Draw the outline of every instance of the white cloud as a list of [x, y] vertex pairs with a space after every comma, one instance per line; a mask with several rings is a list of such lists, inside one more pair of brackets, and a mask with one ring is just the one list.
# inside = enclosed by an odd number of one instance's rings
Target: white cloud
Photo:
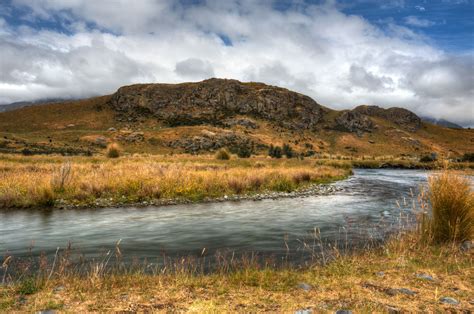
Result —
[[[321, 104], [334, 108], [348, 108], [364, 103], [386, 106], [403, 106], [423, 114], [427, 113], [467, 124], [474, 124], [473, 117], [465, 114], [473, 107], [472, 55], [465, 57], [452, 56], [430, 45], [426, 38], [410, 29], [391, 22], [384, 31], [360, 17], [347, 15], [338, 10], [336, 5], [329, 3], [317, 6], [295, 6], [284, 12], [272, 9], [270, 1], [227, 1], [209, 0], [203, 4], [184, 7], [171, 0], [116, 1], [54, 0], [14, 0], [14, 4], [31, 8], [31, 18], [51, 18], [58, 15], [73, 34], [68, 35], [50, 30], [36, 30], [26, 27], [13, 27], [0, 22], [0, 103], [48, 97], [84, 97], [112, 92], [122, 85], [138, 82], [178, 82], [204, 79], [212, 76], [264, 82], [289, 88], [309, 95]], [[232, 43], [232, 47], [225, 45], [219, 35], [226, 35]], [[391, 1], [390, 6], [405, 6], [404, 1]]]
[[436, 23], [432, 21], [426, 19], [422, 19], [415, 16], [409, 16], [405, 18], [405, 23], [412, 26], [419, 27], [428, 27], [436, 25]]

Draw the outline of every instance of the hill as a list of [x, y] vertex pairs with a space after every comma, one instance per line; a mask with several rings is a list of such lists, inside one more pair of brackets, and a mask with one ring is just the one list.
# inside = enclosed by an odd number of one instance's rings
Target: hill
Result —
[[444, 127], [458, 129], [462, 129], [463, 127], [457, 124], [447, 120], [443, 119], [438, 119], [426, 117], [422, 117], [422, 120], [429, 123], [436, 125], [442, 126]]
[[434, 152], [441, 155], [455, 157], [471, 151], [474, 141], [474, 130], [444, 128], [425, 122], [413, 113], [403, 108], [384, 109], [376, 106], [360, 106], [350, 110], [337, 111], [323, 106], [307, 96], [282, 88], [259, 83], [244, 83], [234, 80], [211, 79], [200, 82], [176, 84], [141, 84], [121, 87], [115, 94], [95, 98], [34, 106], [0, 113], [0, 152], [83, 154], [101, 153], [108, 143], [119, 142], [127, 152], [170, 153], [174, 152], [197, 153], [211, 152], [223, 147], [235, 152], [243, 150], [256, 154], [265, 153], [270, 145], [288, 144], [297, 152], [307, 156], [333, 154], [348, 156], [420, 156]]

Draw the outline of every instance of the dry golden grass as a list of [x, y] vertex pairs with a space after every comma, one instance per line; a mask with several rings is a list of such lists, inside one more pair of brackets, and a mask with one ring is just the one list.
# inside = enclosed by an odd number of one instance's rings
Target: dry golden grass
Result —
[[438, 174], [431, 176], [428, 181], [428, 195], [431, 207], [431, 216], [424, 218], [423, 224], [425, 224], [422, 228], [425, 239], [439, 243], [442, 242], [458, 242], [474, 239], [474, 193], [470, 180], [466, 176], [446, 170], [445, 170]]
[[[451, 246], [422, 246], [413, 235], [407, 235], [399, 239], [395, 239], [379, 249], [375, 249], [348, 256], [341, 256], [324, 266], [315, 265], [305, 269], [246, 267], [236, 271], [210, 274], [195, 274], [184, 271], [146, 275], [140, 270], [115, 274], [100, 272], [101, 267], [92, 267], [82, 275], [61, 271], [61, 264], [57, 265], [50, 280], [48, 270], [43, 277], [22, 280], [11, 285], [0, 286], [0, 310], [6, 311], [33, 312], [48, 309], [77, 312], [101, 312], [134, 311], [168, 312], [172, 311], [198, 313], [219, 312], [279, 312], [292, 313], [299, 309], [310, 309], [314, 312], [329, 312], [339, 309], [350, 309], [356, 312], [388, 312], [391, 307], [404, 312], [438, 312], [442, 311], [467, 312], [474, 310], [472, 304], [474, 267], [471, 253], [462, 251]], [[439, 302], [441, 297], [452, 297], [459, 301], [459, 305], [450, 305]], [[406, 295], [395, 290], [405, 288], [414, 291], [416, 295]], [[305, 291], [297, 286], [301, 282], [312, 286], [311, 290]], [[416, 274], [427, 274], [433, 277], [433, 281], [418, 278]]]
[[83, 206], [94, 205], [97, 199], [106, 199], [114, 204], [126, 203], [150, 200], [162, 200], [175, 199], [195, 201], [227, 195], [249, 194], [267, 191], [275, 191], [288, 192], [312, 183], [325, 182], [345, 177], [350, 173], [350, 169], [338, 169], [328, 166], [314, 166], [314, 161], [282, 160], [272, 160], [265, 158], [252, 158], [248, 160], [237, 159], [229, 161], [215, 160], [213, 156], [194, 157], [190, 156], [131, 156], [118, 159], [110, 159], [103, 157], [52, 157], [36, 156], [26, 157], [22, 156], [0, 155], [0, 207], [17, 207], [50, 206], [54, 204], [75, 204]]

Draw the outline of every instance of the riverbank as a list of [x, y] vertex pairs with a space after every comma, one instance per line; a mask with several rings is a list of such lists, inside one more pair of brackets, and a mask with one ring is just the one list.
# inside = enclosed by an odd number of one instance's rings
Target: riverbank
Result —
[[336, 167], [343, 167], [341, 168], [350, 167], [364, 169], [407, 169], [430, 170], [441, 170], [446, 169], [472, 171], [474, 170], [474, 162], [450, 162], [448, 163], [444, 161], [423, 162], [403, 159], [377, 159], [319, 159], [315, 162], [319, 165], [324, 165]]
[[315, 164], [314, 160], [276, 159], [257, 157], [246, 159], [217, 160], [212, 156], [192, 156], [186, 155], [164, 156], [130, 156], [113, 159], [102, 157], [21, 156], [0, 155], [0, 208], [82, 208], [161, 205], [231, 200], [291, 197], [329, 193], [332, 188], [320, 185], [347, 178], [351, 173], [350, 167], [335, 167]]
[[[402, 313], [407, 312], [471, 312], [474, 308], [474, 259], [473, 237], [474, 199], [471, 179], [453, 172], [441, 172], [428, 177], [428, 190], [423, 190], [414, 198], [411, 213], [417, 214], [417, 223], [410, 222], [401, 210], [398, 228], [386, 242], [374, 245], [369, 235], [363, 249], [347, 249], [321, 241], [320, 234], [315, 232], [313, 242], [301, 249], [312, 257], [297, 264], [270, 257], [262, 260], [253, 252], [243, 256], [230, 252], [208, 256], [205, 249], [187, 257], [183, 257], [153, 260], [138, 260], [126, 263], [118, 241], [115, 248], [94, 259], [74, 258], [74, 251], [69, 247], [49, 256], [42, 254], [23, 258], [7, 255], [3, 258], [0, 271], [0, 312], [31, 312], [52, 310], [62, 312], [114, 312], [121, 311], [144, 312], [289, 312], [313, 313], [338, 311]], [[205, 268], [212, 261], [212, 269]], [[227, 242], [221, 241], [224, 248]]]
[[250, 264], [227, 272], [224, 267], [212, 274], [204, 274], [189, 268], [180, 268], [177, 260], [177, 269], [171, 272], [166, 270], [153, 275], [144, 274], [146, 266], [131, 267], [129, 271], [115, 274], [105, 272], [98, 263], [81, 276], [73, 272], [60, 274], [62, 265], [58, 258], [55, 274], [48, 281], [49, 271], [45, 271], [44, 276], [23, 280], [12, 285], [0, 286], [0, 311], [34, 312], [44, 310], [83, 312], [149, 311], [154, 312], [267, 312], [309, 313], [330, 312], [344, 309], [359, 312], [383, 312], [387, 313], [448, 311], [467, 312], [474, 310], [473, 287], [474, 268], [472, 250], [451, 245], [428, 246], [419, 243], [411, 234], [395, 238], [379, 249], [371, 249], [351, 255], [339, 256], [325, 265], [315, 265], [302, 269], [283, 267], [278, 269]]

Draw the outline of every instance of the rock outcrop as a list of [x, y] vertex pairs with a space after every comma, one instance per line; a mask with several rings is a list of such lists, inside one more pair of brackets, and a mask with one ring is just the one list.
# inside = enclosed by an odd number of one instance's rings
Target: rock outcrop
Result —
[[354, 132], [361, 136], [363, 132], [370, 132], [376, 127], [372, 120], [366, 116], [356, 111], [346, 111], [336, 118], [336, 128], [343, 131]]
[[141, 84], [122, 87], [110, 98], [109, 105], [117, 112], [119, 121], [135, 121], [143, 117], [155, 117], [171, 126], [209, 124], [218, 125], [224, 121], [239, 115], [243, 115], [272, 122], [288, 129], [306, 129], [315, 130], [328, 109], [323, 107], [307, 96], [282, 88], [266, 85], [262, 83], [243, 83], [236, 80], [218, 79], [210, 79], [201, 82], [177, 84]]
[[258, 149], [266, 148], [265, 146], [245, 136], [229, 131], [219, 133], [219, 134], [205, 130], [203, 130], [200, 135], [183, 138], [168, 143], [168, 146], [172, 148], [178, 148], [182, 149], [187, 153], [198, 153], [204, 151], [214, 151], [221, 148], [226, 147], [232, 152], [236, 152], [241, 149], [245, 149], [252, 153]]
[[394, 123], [398, 125], [403, 128], [407, 129], [411, 131], [415, 131], [421, 127], [422, 121], [416, 114], [406, 109], [402, 108], [394, 107], [386, 109], [376, 106], [369, 106], [364, 105], [354, 108], [352, 111], [368, 116], [373, 117], [379, 117]]

